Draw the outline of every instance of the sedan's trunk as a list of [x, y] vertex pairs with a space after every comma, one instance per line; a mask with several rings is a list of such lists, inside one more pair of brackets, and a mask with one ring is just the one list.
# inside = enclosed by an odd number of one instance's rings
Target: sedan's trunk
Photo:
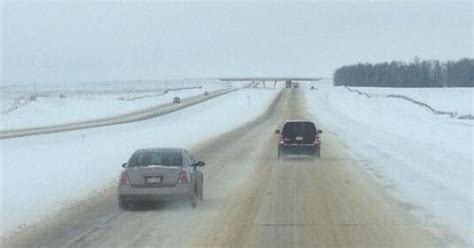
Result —
[[131, 167], [127, 169], [130, 185], [136, 187], [161, 187], [172, 186], [176, 185], [178, 178], [180, 172], [182, 168], [181, 166], [171, 166], [149, 165], [151, 166], [137, 167]]

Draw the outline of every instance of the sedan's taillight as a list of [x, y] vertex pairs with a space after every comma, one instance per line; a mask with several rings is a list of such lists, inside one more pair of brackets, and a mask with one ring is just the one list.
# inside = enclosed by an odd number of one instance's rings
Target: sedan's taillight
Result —
[[178, 178], [178, 183], [188, 183], [190, 182], [190, 178], [189, 173], [187, 170], [184, 169], [180, 171]]
[[120, 184], [129, 184], [129, 180], [128, 175], [126, 171], [124, 171], [121, 173], [120, 180]]

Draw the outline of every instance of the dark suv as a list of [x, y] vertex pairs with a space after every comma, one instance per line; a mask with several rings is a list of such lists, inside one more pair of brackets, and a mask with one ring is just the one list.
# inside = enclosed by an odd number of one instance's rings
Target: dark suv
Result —
[[283, 125], [281, 130], [276, 129], [275, 133], [279, 134], [278, 147], [278, 159], [288, 154], [302, 154], [314, 156], [320, 158], [321, 141], [319, 137], [323, 130], [318, 130], [313, 122], [309, 121], [291, 120], [287, 120]]

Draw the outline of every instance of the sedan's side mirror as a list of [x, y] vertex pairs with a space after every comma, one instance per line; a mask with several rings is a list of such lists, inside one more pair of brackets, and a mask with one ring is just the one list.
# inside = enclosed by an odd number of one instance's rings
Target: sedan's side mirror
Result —
[[275, 134], [280, 134], [280, 130], [278, 129], [276, 129], [275, 132]]
[[318, 134], [320, 134], [324, 132], [322, 130], [318, 130]]
[[123, 163], [122, 166], [122, 168], [125, 168], [127, 164], [128, 163]]
[[197, 161], [199, 162], [196, 162], [195, 166], [196, 166], [200, 167], [205, 166], [205, 162], [201, 161]]

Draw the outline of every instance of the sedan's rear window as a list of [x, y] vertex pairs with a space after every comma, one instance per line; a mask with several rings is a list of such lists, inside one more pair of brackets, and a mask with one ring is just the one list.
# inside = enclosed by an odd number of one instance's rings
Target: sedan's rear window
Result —
[[182, 166], [182, 158], [180, 153], [174, 152], [141, 152], [139, 153], [135, 153], [132, 157], [129, 162], [129, 167], [140, 167], [152, 165], [175, 166]]

